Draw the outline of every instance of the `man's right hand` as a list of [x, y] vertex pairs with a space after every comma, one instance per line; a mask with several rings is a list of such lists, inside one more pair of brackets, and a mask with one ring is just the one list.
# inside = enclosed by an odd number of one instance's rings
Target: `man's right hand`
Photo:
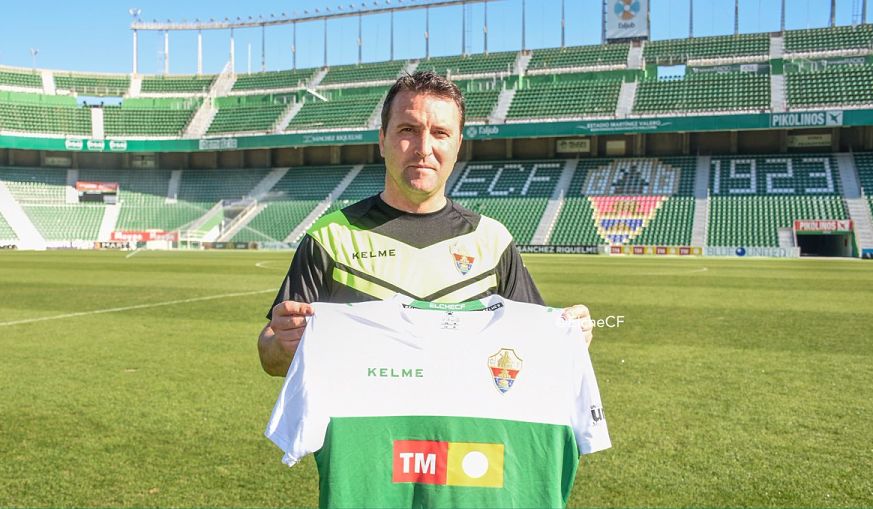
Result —
[[312, 306], [307, 303], [291, 301], [285, 301], [274, 306], [270, 323], [265, 326], [259, 337], [258, 346], [261, 363], [264, 370], [274, 376], [285, 376], [295, 353], [306, 326], [306, 317], [313, 314]]

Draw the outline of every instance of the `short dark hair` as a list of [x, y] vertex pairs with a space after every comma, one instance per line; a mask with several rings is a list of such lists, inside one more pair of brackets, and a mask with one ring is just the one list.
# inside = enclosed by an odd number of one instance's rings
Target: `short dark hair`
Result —
[[384, 102], [381, 113], [382, 129], [386, 128], [389, 122], [393, 98], [401, 91], [409, 90], [417, 93], [428, 94], [441, 98], [453, 100], [459, 109], [460, 115], [460, 124], [459, 129], [463, 129], [465, 121], [465, 99], [459, 88], [451, 81], [431, 71], [420, 71], [413, 74], [407, 74], [399, 78], [389, 90]]

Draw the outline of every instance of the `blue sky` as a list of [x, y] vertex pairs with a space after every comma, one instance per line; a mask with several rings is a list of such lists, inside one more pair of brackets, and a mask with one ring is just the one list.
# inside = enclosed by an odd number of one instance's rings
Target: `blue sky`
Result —
[[[0, 34], [0, 65], [29, 67], [33, 64], [30, 48], [38, 48], [37, 67], [102, 72], [131, 72], [132, 40], [128, 7], [141, 8], [143, 20], [231, 18], [274, 14], [349, 4], [338, 0], [285, 1], [257, 0], [240, 1], [118, 0], [68, 2], [33, 0], [21, 3], [4, 2]], [[521, 46], [521, 22], [522, 0], [493, 0], [488, 3], [489, 51], [518, 50]], [[526, 47], [535, 48], [560, 46], [560, 0], [526, 0]], [[566, 0], [566, 45], [600, 43], [601, 0]], [[431, 56], [461, 53], [462, 7], [430, 10]], [[652, 39], [685, 37], [688, 33], [689, 0], [650, 0]], [[424, 56], [424, 9], [394, 15], [394, 58], [418, 58]], [[695, 36], [732, 33], [734, 0], [695, 0]], [[349, 18], [328, 22], [328, 62], [333, 65], [357, 62], [357, 19]], [[779, 0], [740, 0], [740, 32], [774, 31], [779, 29]], [[363, 61], [387, 60], [390, 56], [388, 15], [363, 17]], [[831, 0], [787, 0], [787, 28], [802, 28], [827, 26]], [[321, 66], [324, 60], [322, 22], [299, 24], [297, 31], [297, 68]], [[170, 34], [170, 72], [176, 74], [194, 73], [196, 66], [196, 34], [175, 32]], [[269, 28], [266, 32], [266, 66], [268, 70], [291, 68], [291, 26]], [[247, 72], [249, 44], [253, 71], [261, 69], [261, 32], [256, 29], [236, 31], [236, 71]], [[139, 53], [140, 73], [162, 73], [163, 35], [156, 32], [141, 32]], [[228, 58], [228, 31], [204, 31], [204, 72], [219, 72]], [[482, 52], [483, 4], [467, 6], [468, 52]], [[850, 24], [863, 0], [837, 0], [837, 24]], [[868, 20], [873, 19], [873, 0], [869, 1]]]

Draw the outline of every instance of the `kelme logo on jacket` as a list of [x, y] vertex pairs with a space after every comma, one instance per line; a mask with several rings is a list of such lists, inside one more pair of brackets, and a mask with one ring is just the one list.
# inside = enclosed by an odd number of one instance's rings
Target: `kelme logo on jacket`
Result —
[[457, 486], [466, 486], [496, 488], [502, 488], [504, 473], [504, 445], [495, 443], [477, 443], [416, 440], [395, 440], [393, 444], [393, 465], [392, 482], [397, 483], [412, 483]]

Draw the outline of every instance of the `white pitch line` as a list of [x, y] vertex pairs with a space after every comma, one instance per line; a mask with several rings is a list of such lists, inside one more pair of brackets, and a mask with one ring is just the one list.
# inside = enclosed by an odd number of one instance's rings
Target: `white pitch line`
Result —
[[256, 291], [231, 293], [201, 297], [153, 303], [111, 308], [80, 312], [36, 318], [4, 322], [0, 322], [0, 327], [31, 323], [77, 317], [141, 309], [205, 301], [232, 297], [247, 296], [271, 292], [275, 292], [275, 289], [268, 289]]
[[136, 248], [130, 253], [125, 256], [126, 259], [128, 259], [139, 253], [141, 250], [140, 248]]

